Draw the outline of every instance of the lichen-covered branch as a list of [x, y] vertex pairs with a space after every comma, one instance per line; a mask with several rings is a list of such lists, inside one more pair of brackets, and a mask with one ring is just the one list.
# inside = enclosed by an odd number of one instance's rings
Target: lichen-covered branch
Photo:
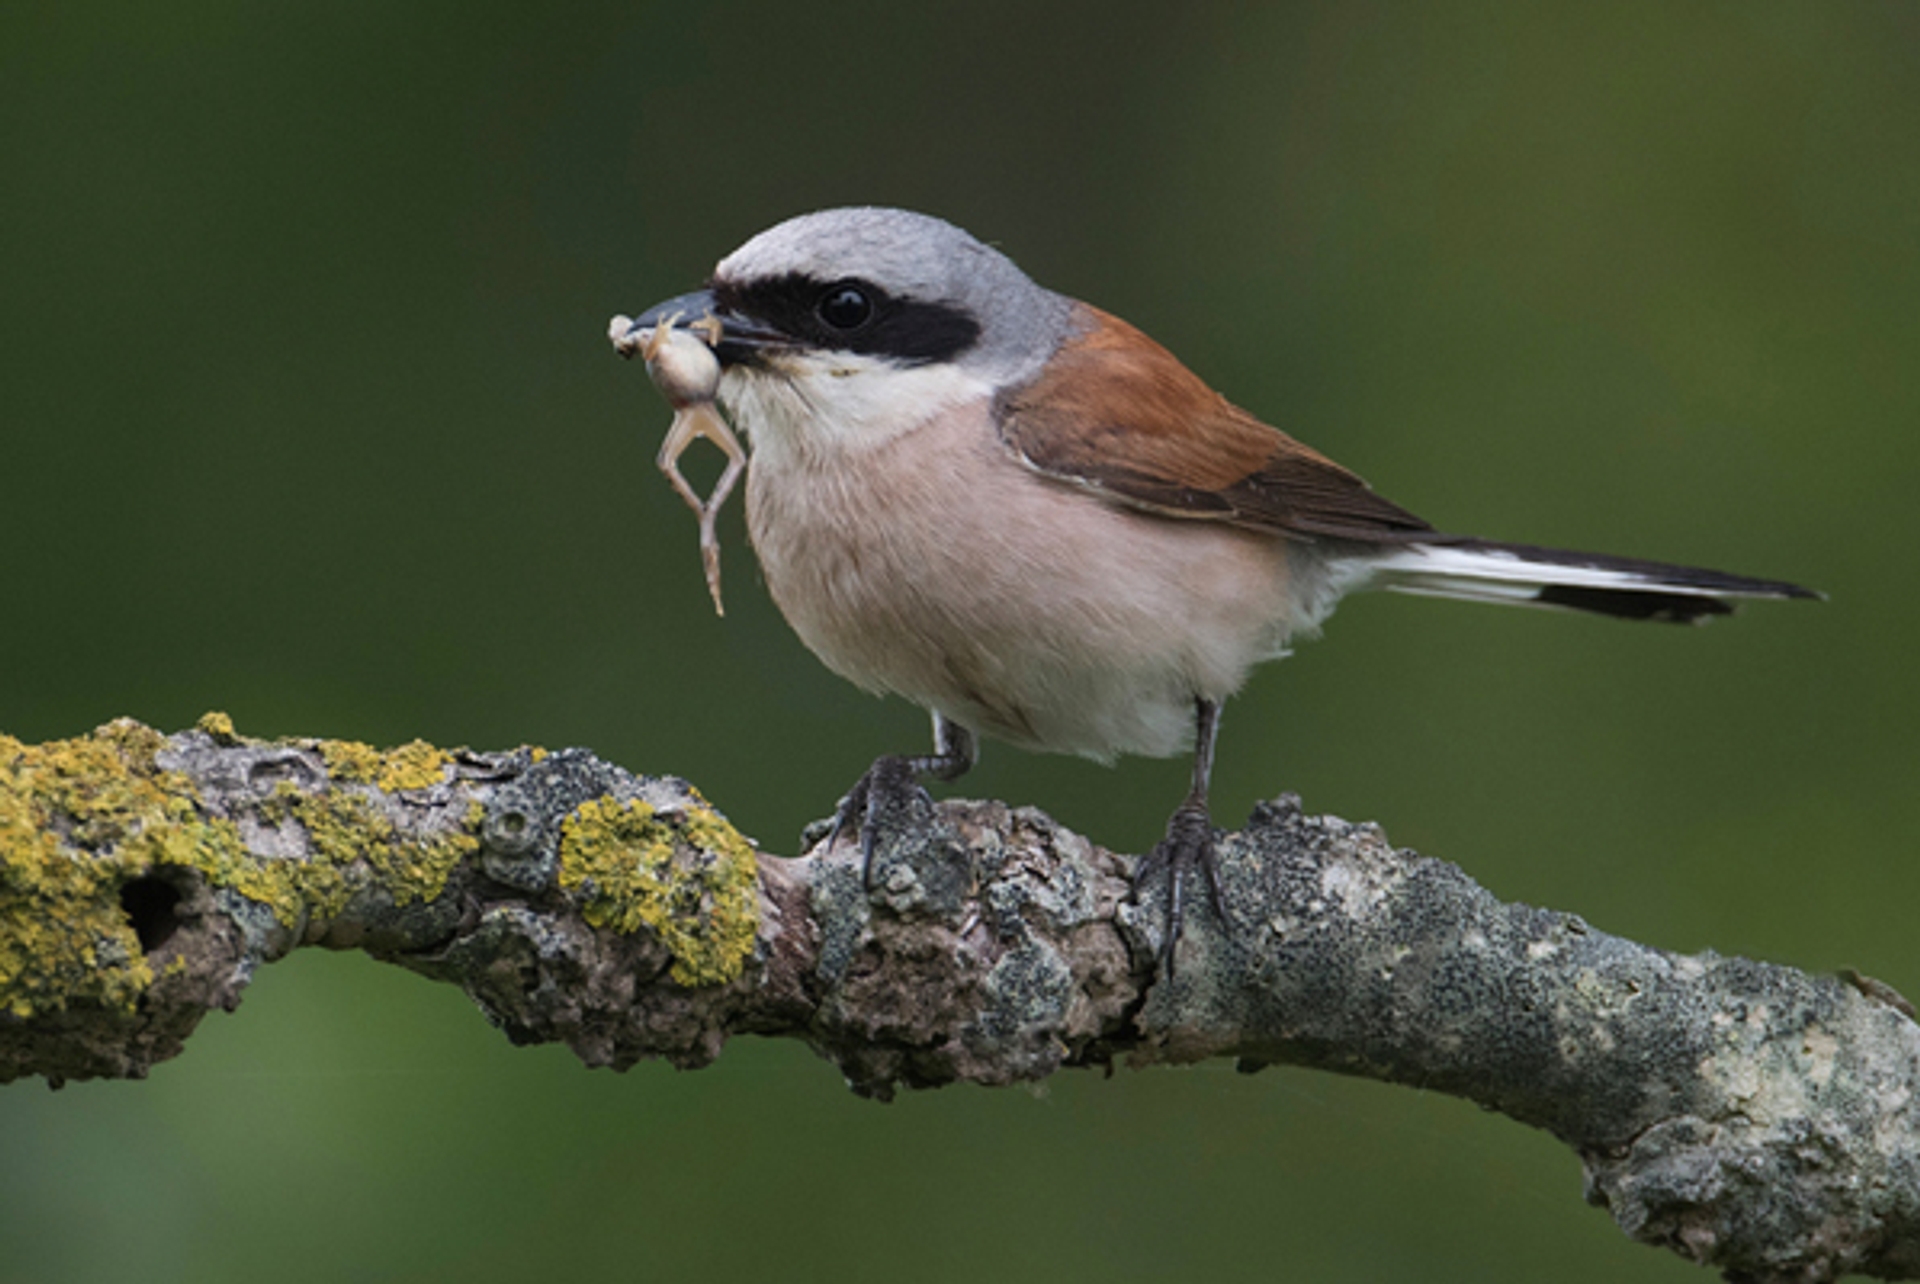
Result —
[[840, 1066], [857, 1092], [1038, 1079], [1064, 1066], [1234, 1057], [1249, 1071], [1276, 1062], [1314, 1066], [1456, 1093], [1557, 1135], [1582, 1155], [1589, 1194], [1630, 1233], [1745, 1279], [1920, 1278], [1920, 1031], [1904, 1001], [1883, 986], [1709, 954], [1678, 957], [1593, 930], [1575, 916], [1499, 902], [1454, 866], [1391, 847], [1375, 827], [1304, 815], [1291, 797], [1263, 806], [1219, 848], [1228, 924], [1195, 907], [1171, 976], [1155, 963], [1165, 916], [1158, 888], [1132, 888], [1133, 859], [1101, 849], [1036, 812], [995, 803], [915, 801], [884, 817], [869, 887], [848, 844], [795, 861], [761, 853], [682, 780], [636, 777], [581, 750], [492, 753], [242, 737], [215, 714], [171, 738], [126, 720], [76, 740], [29, 746], [0, 735], [0, 1078], [137, 1077], [178, 1050], [206, 1010], [234, 1007], [254, 969], [304, 943], [358, 949], [460, 987], [516, 1042], [563, 1041], [590, 1064], [623, 1068], [646, 1056], [697, 1067], [737, 1033], [797, 1036]]

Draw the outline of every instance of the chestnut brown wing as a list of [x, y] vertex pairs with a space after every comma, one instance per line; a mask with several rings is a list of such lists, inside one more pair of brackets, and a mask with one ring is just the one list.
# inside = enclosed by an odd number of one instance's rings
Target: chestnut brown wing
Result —
[[1360, 477], [1227, 402], [1160, 345], [1125, 321], [1083, 304], [1082, 326], [1034, 381], [1000, 394], [995, 407], [1002, 439], [1032, 468], [1128, 505], [1173, 517], [1220, 521], [1292, 535], [1392, 543], [1433, 532], [1427, 523], [1374, 493]]

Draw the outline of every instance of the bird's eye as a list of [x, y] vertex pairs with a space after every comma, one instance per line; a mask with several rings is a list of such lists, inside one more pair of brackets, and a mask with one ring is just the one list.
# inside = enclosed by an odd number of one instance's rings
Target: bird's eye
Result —
[[821, 320], [836, 330], [851, 331], [865, 324], [873, 315], [873, 305], [866, 291], [853, 283], [841, 283], [828, 287], [822, 294], [816, 306], [816, 311]]

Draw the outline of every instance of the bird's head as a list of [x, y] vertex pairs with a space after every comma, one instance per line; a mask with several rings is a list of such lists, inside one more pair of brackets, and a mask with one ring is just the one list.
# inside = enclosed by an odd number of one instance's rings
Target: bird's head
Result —
[[631, 323], [638, 330], [677, 314], [683, 327], [710, 315], [721, 323], [714, 349], [723, 367], [718, 398], [759, 449], [777, 444], [803, 449], [829, 444], [851, 446], [888, 440], [949, 406], [1022, 382], [1038, 371], [1069, 331], [1072, 301], [1036, 285], [1006, 256], [943, 219], [896, 209], [862, 207], [826, 210], [789, 219], [753, 237], [719, 262], [706, 288], [656, 305]]

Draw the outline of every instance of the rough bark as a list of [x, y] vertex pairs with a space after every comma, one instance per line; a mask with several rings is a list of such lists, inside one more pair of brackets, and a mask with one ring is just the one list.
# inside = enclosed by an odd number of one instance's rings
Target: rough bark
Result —
[[869, 887], [851, 842], [793, 860], [757, 852], [682, 780], [635, 777], [584, 752], [447, 753], [418, 744], [384, 752], [331, 741], [250, 742], [215, 714], [170, 739], [125, 721], [78, 740], [29, 747], [0, 736], [0, 1079], [137, 1076], [177, 1051], [206, 1010], [233, 1007], [255, 968], [305, 944], [357, 949], [461, 988], [515, 1042], [563, 1041], [589, 1064], [624, 1068], [648, 1056], [699, 1067], [736, 1033], [799, 1037], [842, 1069], [856, 1093], [1039, 1079], [1063, 1067], [1236, 1057], [1243, 1069], [1302, 1064], [1458, 1094], [1556, 1135], [1582, 1156], [1588, 1196], [1632, 1235], [1746, 1280], [1825, 1280], [1847, 1272], [1920, 1279], [1920, 1028], [1899, 996], [1865, 977], [1831, 978], [1712, 953], [1679, 957], [1594, 930], [1576, 916], [1497, 901], [1453, 865], [1391, 847], [1376, 826], [1305, 815], [1291, 796], [1263, 805], [1219, 846], [1228, 925], [1195, 904], [1171, 974], [1159, 963], [1164, 888], [1131, 886], [1135, 858], [1106, 851], [1033, 811], [991, 802], [904, 801], [883, 814]]

